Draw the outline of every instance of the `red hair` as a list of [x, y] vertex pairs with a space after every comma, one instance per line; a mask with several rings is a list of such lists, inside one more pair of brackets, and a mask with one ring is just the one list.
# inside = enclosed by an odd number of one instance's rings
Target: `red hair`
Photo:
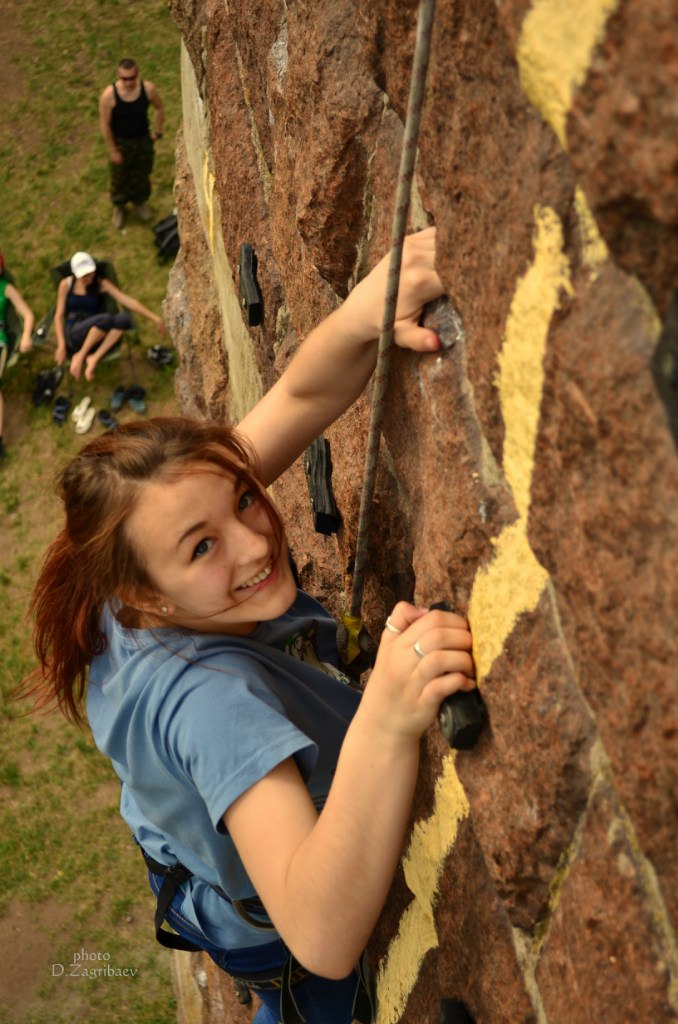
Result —
[[[65, 510], [65, 525], [48, 550], [29, 606], [35, 620], [34, 647], [39, 663], [19, 691], [33, 698], [38, 709], [57, 703], [68, 719], [82, 722], [87, 670], [92, 658], [105, 650], [106, 639], [99, 625], [105, 603], [116, 594], [154, 590], [140, 554], [134, 550], [124, 527], [137, 502], [141, 486], [150, 481], [193, 471], [196, 462], [215, 464], [219, 471], [238, 477], [264, 497], [257, 479], [258, 469], [254, 453], [231, 427], [167, 417], [129, 423], [106, 433], [87, 444], [59, 475], [58, 484]], [[280, 545], [283, 526], [269, 501], [265, 505]]]

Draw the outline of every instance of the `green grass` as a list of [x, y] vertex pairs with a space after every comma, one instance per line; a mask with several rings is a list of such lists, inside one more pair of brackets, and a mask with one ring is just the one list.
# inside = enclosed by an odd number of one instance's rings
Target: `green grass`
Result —
[[[6, 460], [0, 468], [0, 516], [4, 525], [0, 564], [0, 925], [5, 940], [0, 975], [0, 1024], [109, 1024], [129, 1019], [138, 1024], [169, 1024], [176, 1019], [167, 952], [153, 941], [153, 901], [140, 857], [117, 810], [119, 789], [109, 763], [97, 753], [88, 732], [68, 724], [59, 716], [29, 716], [13, 698], [14, 688], [33, 666], [26, 606], [46, 545], [55, 534], [59, 513], [53, 486], [55, 471], [88, 439], [75, 436], [70, 420], [61, 428], [52, 421], [50, 406], [33, 407], [29, 398], [36, 373], [54, 360], [47, 344], [6, 372], [4, 384]], [[179, 37], [162, 0], [131, 5], [126, 0], [22, 1], [12, 7], [12, 27], [4, 49], [3, 118], [0, 123], [1, 247], [19, 289], [39, 320], [55, 300], [49, 269], [82, 248], [115, 263], [121, 288], [158, 312], [166, 290], [169, 267], [158, 264], [151, 228], [131, 219], [124, 235], [111, 227], [106, 150], [98, 129], [97, 96], [113, 78], [118, 58], [132, 55], [162, 93], [166, 108], [164, 139], [157, 147], [151, 204], [157, 221], [173, 210], [174, 137], [180, 118]], [[106, 406], [113, 388], [134, 378], [146, 388], [149, 415], [172, 406], [173, 369], [155, 370], [144, 357], [144, 347], [158, 340], [150, 324], [142, 320], [132, 365], [124, 358], [100, 365], [94, 385], [77, 382], [71, 389], [72, 404], [88, 393], [98, 409]], [[52, 976], [51, 964], [68, 962], [79, 949], [108, 954], [111, 966], [137, 968], [134, 978], [67, 979]], [[9, 953], [14, 952], [23, 969], [18, 982]], [[48, 945], [38, 954], [31, 951], [38, 938]], [[12, 925], [21, 910], [21, 929]], [[134, 417], [125, 409], [119, 419]]]
[[166, 106], [165, 137], [156, 147], [153, 204], [159, 219], [173, 210], [173, 139], [180, 120], [179, 36], [168, 16], [164, 0], [145, 0], [144, 4], [112, 3], [108, 0], [50, 4], [45, 0], [23, 0], [12, 9], [25, 46], [5, 53], [14, 77], [15, 89], [10, 90], [11, 108], [0, 126], [0, 167], [5, 182], [11, 183], [11, 203], [5, 192], [2, 213], [2, 246], [9, 266], [13, 269], [19, 289], [38, 315], [54, 300], [48, 270], [78, 249], [91, 250], [95, 256], [114, 258], [122, 287], [146, 302], [156, 295], [155, 274], [148, 271], [153, 259], [148, 227], [133, 223], [124, 237], [111, 228], [106, 149], [98, 127], [98, 94], [114, 79], [117, 59], [133, 54], [143, 74], [157, 84]]

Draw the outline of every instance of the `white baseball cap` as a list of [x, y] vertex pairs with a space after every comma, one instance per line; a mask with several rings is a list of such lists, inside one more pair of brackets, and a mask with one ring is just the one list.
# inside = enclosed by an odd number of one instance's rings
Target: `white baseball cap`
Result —
[[70, 262], [71, 270], [74, 275], [78, 279], [96, 271], [96, 263], [92, 256], [86, 252], [80, 251], [74, 254]]

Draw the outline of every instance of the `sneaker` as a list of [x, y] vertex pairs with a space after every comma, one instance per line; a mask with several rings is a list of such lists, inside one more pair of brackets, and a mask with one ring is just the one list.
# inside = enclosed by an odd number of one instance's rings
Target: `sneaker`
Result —
[[67, 418], [67, 414], [71, 404], [70, 400], [65, 396], [59, 396], [55, 402], [52, 411], [52, 416], [55, 422], [60, 426], [64, 424]]
[[102, 409], [97, 413], [97, 417], [107, 430], [112, 430], [116, 428], [118, 424], [118, 422], [114, 416], [106, 409]]
[[146, 393], [144, 388], [138, 385], [132, 385], [125, 390], [125, 399], [133, 410], [139, 414], [145, 413], [146, 409], [145, 397]]
[[170, 348], [157, 344], [150, 347], [147, 353], [147, 359], [157, 367], [168, 365], [172, 363], [174, 355]]
[[124, 225], [125, 215], [123, 206], [115, 206], [112, 217], [112, 223], [115, 229], [121, 229]]
[[145, 222], [149, 221], [152, 217], [152, 213], [149, 207], [146, 203], [142, 203], [135, 206], [136, 212], [140, 219]]

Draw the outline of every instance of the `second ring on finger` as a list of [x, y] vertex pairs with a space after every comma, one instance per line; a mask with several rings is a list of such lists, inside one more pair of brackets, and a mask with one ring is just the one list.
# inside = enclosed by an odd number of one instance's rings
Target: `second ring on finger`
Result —
[[417, 641], [411, 646], [416, 655], [420, 658], [426, 657], [426, 652], [422, 648], [419, 641]]

